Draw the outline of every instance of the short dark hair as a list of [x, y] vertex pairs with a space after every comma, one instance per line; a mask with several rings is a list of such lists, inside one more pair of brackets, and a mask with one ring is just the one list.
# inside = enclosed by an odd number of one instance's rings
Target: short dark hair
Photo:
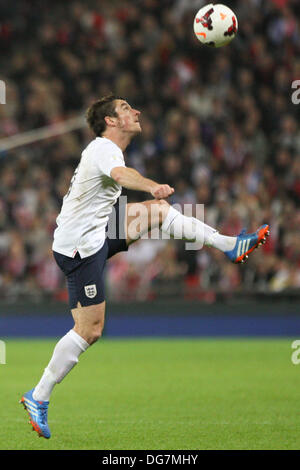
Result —
[[107, 116], [113, 117], [117, 117], [117, 114], [115, 110], [115, 100], [119, 99], [124, 100], [122, 98], [111, 93], [111, 94], [105, 96], [95, 102], [87, 109], [86, 116], [87, 121], [91, 129], [92, 129], [96, 136], [101, 136], [104, 131], [105, 131], [106, 127], [106, 123], [104, 118]]

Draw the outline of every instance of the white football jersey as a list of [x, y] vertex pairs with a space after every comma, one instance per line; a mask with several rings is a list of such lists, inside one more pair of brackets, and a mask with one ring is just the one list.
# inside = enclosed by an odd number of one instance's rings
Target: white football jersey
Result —
[[82, 258], [92, 255], [103, 246], [105, 239], [105, 229], [113, 206], [121, 194], [122, 187], [110, 177], [111, 170], [115, 167], [125, 166], [124, 157], [120, 148], [108, 138], [97, 137], [83, 150], [81, 158], [72, 178], [68, 193], [64, 196], [61, 211], [56, 220], [57, 226], [54, 232], [53, 250], [69, 257], [74, 257], [78, 251]]

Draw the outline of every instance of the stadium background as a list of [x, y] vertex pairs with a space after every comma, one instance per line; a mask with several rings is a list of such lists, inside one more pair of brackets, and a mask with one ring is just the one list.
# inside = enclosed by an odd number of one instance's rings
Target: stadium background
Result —
[[[239, 22], [239, 33], [230, 46], [216, 50], [200, 46], [192, 31], [193, 15], [205, 2], [197, 0], [74, 1], [0, 0], [0, 79], [6, 83], [6, 104], [0, 104], [0, 370], [1, 395], [0, 422], [5, 424], [0, 435], [0, 449], [174, 449], [299, 449], [299, 350], [290, 348], [300, 336], [299, 295], [300, 276], [299, 201], [300, 187], [300, 156], [299, 105], [292, 103], [292, 82], [300, 78], [300, 0], [251, 0], [225, 1], [236, 12]], [[38, 439], [31, 430], [17, 400], [38, 381], [56, 343], [73, 325], [67, 303], [65, 284], [52, 257], [51, 248], [55, 220], [82, 149], [92, 137], [83, 122], [84, 111], [93, 100], [110, 91], [120, 94], [142, 111], [143, 134], [133, 141], [126, 154], [127, 162], [146, 175], [176, 187], [171, 203], [205, 203], [207, 222], [230, 235], [247, 226], [250, 231], [266, 221], [272, 226], [268, 243], [256, 251], [244, 266], [231, 265], [218, 250], [185, 251], [183, 242], [142, 241], [109, 262], [107, 270], [107, 305], [105, 337], [81, 356], [79, 365], [53, 393], [48, 418], [52, 434], [51, 440]], [[144, 199], [150, 195], [127, 192], [131, 202]], [[6, 365], [1, 364], [6, 345]]]
[[[51, 248], [55, 220], [82, 150], [92, 137], [82, 120], [85, 110], [92, 101], [111, 91], [126, 98], [131, 105], [141, 110], [143, 133], [134, 140], [126, 152], [127, 165], [137, 168], [143, 175], [176, 187], [170, 203], [205, 203], [205, 221], [227, 235], [237, 234], [244, 226], [250, 231], [263, 223], [270, 223], [271, 233], [267, 243], [253, 254], [245, 266], [234, 266], [218, 250], [185, 251], [183, 242], [145, 240], [132, 245], [128, 253], [115, 256], [107, 266], [108, 335], [179, 334], [241, 335], [262, 334], [294, 335], [299, 333], [300, 241], [299, 235], [300, 157], [299, 105], [292, 103], [292, 82], [300, 77], [300, 3], [296, 0], [242, 0], [225, 2], [236, 11], [240, 27], [238, 35], [229, 47], [218, 49], [201, 47], [192, 30], [193, 16], [205, 2], [184, 0], [102, 1], [93, 0], [40, 2], [33, 0], [21, 0], [16, 3], [0, 1], [0, 50], [1, 78], [6, 84], [6, 104], [0, 106], [0, 262], [1, 336], [61, 335], [71, 323], [64, 280], [52, 256]], [[131, 202], [150, 198], [147, 194], [122, 191]], [[18, 135], [33, 130], [31, 142], [25, 145]], [[62, 129], [60, 134], [49, 137], [51, 129]], [[42, 127], [47, 127], [46, 138], [39, 135]], [[35, 322], [36, 315], [43, 315], [43, 321]]]

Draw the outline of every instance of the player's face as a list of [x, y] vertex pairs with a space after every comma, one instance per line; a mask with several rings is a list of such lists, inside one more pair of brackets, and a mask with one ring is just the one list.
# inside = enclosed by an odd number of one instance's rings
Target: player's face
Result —
[[139, 120], [140, 111], [132, 108], [126, 101], [122, 100], [116, 100], [116, 105], [115, 109], [118, 115], [117, 120], [117, 126], [122, 130], [133, 134], [137, 134], [141, 132], [141, 126]]

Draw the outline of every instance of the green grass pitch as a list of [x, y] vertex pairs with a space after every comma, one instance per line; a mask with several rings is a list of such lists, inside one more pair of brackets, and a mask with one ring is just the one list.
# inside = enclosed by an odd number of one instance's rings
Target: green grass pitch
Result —
[[299, 395], [300, 385], [300, 365], [293, 365], [291, 361], [291, 339], [211, 339], [171, 339], [101, 340], [80, 357], [79, 363], [61, 384], [57, 385], [52, 395], [49, 410], [49, 422], [52, 435], [50, 440], [39, 438], [28, 423], [27, 414], [18, 402], [22, 394], [34, 386], [37, 382], [52, 353], [56, 340], [6, 340], [7, 355], [6, 364], [0, 366], [1, 399], [0, 420], [1, 424], [0, 449], [57, 449], [140, 450], [263, 449], [300, 449]]

